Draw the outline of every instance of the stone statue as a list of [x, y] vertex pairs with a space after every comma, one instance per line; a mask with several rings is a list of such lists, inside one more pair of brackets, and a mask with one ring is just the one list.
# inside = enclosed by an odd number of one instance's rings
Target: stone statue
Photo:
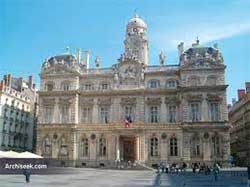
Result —
[[95, 64], [96, 68], [99, 68], [100, 64], [100, 58], [97, 56], [95, 60]]
[[164, 65], [165, 57], [165, 56], [162, 51], [159, 55], [159, 59], [160, 65]]

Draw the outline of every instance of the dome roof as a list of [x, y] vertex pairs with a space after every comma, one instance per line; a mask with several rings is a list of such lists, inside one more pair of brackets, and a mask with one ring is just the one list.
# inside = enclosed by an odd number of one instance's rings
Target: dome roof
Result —
[[47, 59], [45, 61], [42, 66], [42, 71], [46, 71], [52, 68], [60, 68], [58, 69], [65, 68], [73, 71], [77, 71], [80, 67], [80, 66], [77, 62], [77, 60], [75, 56], [71, 54], [65, 53], [66, 54], [62, 54], [50, 57]]
[[134, 16], [134, 17], [129, 20], [128, 25], [129, 26], [133, 26], [138, 27], [147, 28], [147, 24], [137, 15]]

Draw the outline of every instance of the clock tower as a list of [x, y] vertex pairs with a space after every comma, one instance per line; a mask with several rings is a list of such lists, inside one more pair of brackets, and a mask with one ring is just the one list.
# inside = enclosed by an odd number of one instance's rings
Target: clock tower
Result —
[[124, 56], [126, 59], [132, 59], [139, 62], [140, 63], [146, 65], [148, 65], [148, 42], [146, 33], [147, 31], [147, 26], [145, 22], [137, 15], [134, 16], [134, 17], [130, 19], [127, 25], [126, 32], [126, 38], [124, 42], [125, 47], [125, 51]]

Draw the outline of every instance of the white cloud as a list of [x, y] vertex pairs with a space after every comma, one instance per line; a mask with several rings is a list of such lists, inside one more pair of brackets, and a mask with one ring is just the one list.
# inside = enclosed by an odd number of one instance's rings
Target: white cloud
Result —
[[225, 25], [219, 24], [214, 24], [206, 25], [205, 23], [197, 25], [191, 25], [187, 27], [179, 28], [175, 31], [173, 33], [173, 30], [169, 31], [163, 31], [165, 30], [160, 31], [152, 36], [153, 40], [152, 39], [152, 43], [156, 48], [161, 49], [166, 49], [167, 51], [171, 51], [175, 50], [178, 44], [182, 41], [185, 43], [185, 47], [191, 46], [191, 45], [196, 39], [198, 35], [200, 42], [204, 44], [209, 42], [216, 41], [226, 38], [229, 38], [236, 35], [247, 32], [250, 32], [250, 22], [245, 22], [246, 23], [223, 24]]

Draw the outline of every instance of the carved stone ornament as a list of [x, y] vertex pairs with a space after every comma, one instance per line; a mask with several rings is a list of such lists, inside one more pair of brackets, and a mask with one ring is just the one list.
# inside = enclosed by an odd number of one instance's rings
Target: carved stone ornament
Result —
[[52, 106], [50, 105], [55, 105], [55, 99], [53, 98], [45, 98], [41, 101], [43, 101], [43, 105], [49, 106], [48, 105]]
[[111, 105], [111, 98], [99, 98], [98, 101], [98, 105]]
[[135, 105], [136, 103], [136, 98], [131, 98], [127, 97], [129, 98], [122, 98], [121, 100], [121, 104], [124, 105]]
[[209, 101], [221, 101], [222, 99], [222, 97], [217, 94], [207, 94], [207, 98], [205, 98]]
[[94, 99], [92, 98], [87, 98], [89, 99], [83, 98], [81, 98], [80, 101], [81, 105], [85, 105], [83, 106], [88, 105], [89, 106], [90, 105], [94, 105]]
[[197, 94], [199, 95], [187, 95], [187, 100], [190, 101], [201, 101], [203, 98], [201, 94]]
[[59, 98], [58, 104], [61, 105], [69, 105], [73, 103], [73, 99], [69, 98]]
[[160, 105], [162, 103], [161, 98], [147, 98], [146, 103], [149, 105]]
[[178, 97], [179, 96], [169, 96], [165, 98], [165, 103], [167, 104], [176, 103], [176, 104], [180, 103], [180, 101]]
[[161, 136], [161, 137], [164, 141], [167, 137], [167, 134], [166, 133], [162, 133]]

